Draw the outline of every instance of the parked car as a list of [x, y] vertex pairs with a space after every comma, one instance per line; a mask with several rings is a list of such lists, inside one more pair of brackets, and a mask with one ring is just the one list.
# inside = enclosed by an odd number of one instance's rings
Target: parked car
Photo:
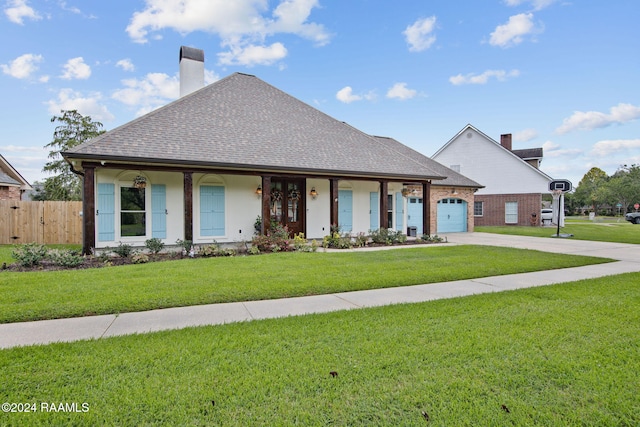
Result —
[[546, 224], [551, 224], [553, 215], [553, 211], [554, 210], [545, 208], [541, 210], [541, 222], [543, 225]]
[[640, 224], [640, 212], [631, 212], [633, 213], [628, 213], [625, 215], [625, 219], [630, 222], [636, 224]]

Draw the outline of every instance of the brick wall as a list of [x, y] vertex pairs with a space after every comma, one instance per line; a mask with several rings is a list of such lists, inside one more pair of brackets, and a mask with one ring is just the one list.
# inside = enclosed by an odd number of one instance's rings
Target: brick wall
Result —
[[[430, 224], [431, 234], [436, 234], [437, 226], [437, 202], [442, 199], [451, 198], [461, 199], [467, 202], [467, 232], [474, 232], [474, 219], [473, 212], [475, 193], [473, 189], [465, 188], [455, 188], [456, 194], [453, 194], [453, 188], [449, 187], [439, 186], [431, 185], [430, 211], [431, 219]], [[412, 193], [412, 197], [422, 197], [422, 186], [408, 186]]]
[[[537, 221], [536, 226], [540, 224], [539, 218], [542, 205], [542, 194], [509, 194], [505, 195], [475, 195], [475, 202], [483, 202], [483, 216], [475, 216], [475, 225], [482, 226], [493, 226], [516, 225], [528, 226], [531, 225], [532, 214], [536, 214]], [[518, 202], [518, 224], [505, 224], [505, 202]]]
[[13, 186], [0, 186], [0, 200], [18, 200], [18, 202], [21, 198], [21, 192], [19, 187]]

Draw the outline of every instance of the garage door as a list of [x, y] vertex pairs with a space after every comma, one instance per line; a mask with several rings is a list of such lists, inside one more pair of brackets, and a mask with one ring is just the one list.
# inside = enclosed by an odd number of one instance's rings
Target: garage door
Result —
[[438, 201], [437, 208], [437, 233], [456, 232], [467, 232], [467, 204], [464, 200], [451, 198]]

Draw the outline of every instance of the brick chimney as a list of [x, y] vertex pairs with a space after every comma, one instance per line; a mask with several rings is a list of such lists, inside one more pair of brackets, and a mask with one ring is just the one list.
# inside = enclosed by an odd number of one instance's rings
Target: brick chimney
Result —
[[512, 151], [512, 134], [502, 134], [501, 137], [500, 142], [503, 147], [510, 151]]
[[204, 87], [204, 54], [203, 50], [184, 46], [180, 46], [180, 53], [179, 67], [180, 73], [180, 97], [187, 95], [203, 87]]

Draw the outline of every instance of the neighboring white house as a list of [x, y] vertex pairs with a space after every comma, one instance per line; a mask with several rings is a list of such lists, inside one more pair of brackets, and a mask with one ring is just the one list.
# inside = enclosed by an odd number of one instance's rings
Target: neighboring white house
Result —
[[[292, 233], [303, 232], [307, 238], [320, 238], [329, 234], [332, 226], [339, 225], [344, 232], [365, 233], [372, 229], [396, 227], [405, 230], [408, 218], [400, 201], [409, 186], [418, 187], [425, 196], [425, 203], [421, 204], [422, 231], [431, 232], [430, 194], [432, 181], [443, 180], [442, 167], [427, 158], [416, 159], [402, 150], [400, 146], [373, 137], [327, 115], [251, 75], [235, 73], [197, 91], [186, 83], [189, 92], [176, 101], [101, 135], [62, 154], [76, 172], [83, 175], [84, 253], [122, 242], [141, 247], [148, 238], [155, 237], [170, 245], [179, 239], [202, 243], [251, 240], [257, 218], [263, 233], [273, 221], [287, 226]], [[182, 47], [180, 53], [181, 76], [200, 76], [204, 54], [200, 50]]]
[[[475, 225], [530, 225], [535, 222], [539, 224], [539, 218], [542, 205], [542, 193], [547, 192], [549, 183], [552, 178], [534, 166], [539, 165], [542, 157], [542, 149], [528, 150], [512, 150], [511, 134], [502, 135], [500, 144], [469, 124], [459, 132], [433, 155], [432, 159], [483, 185], [475, 194], [474, 209]], [[531, 157], [534, 150], [535, 157]]]

